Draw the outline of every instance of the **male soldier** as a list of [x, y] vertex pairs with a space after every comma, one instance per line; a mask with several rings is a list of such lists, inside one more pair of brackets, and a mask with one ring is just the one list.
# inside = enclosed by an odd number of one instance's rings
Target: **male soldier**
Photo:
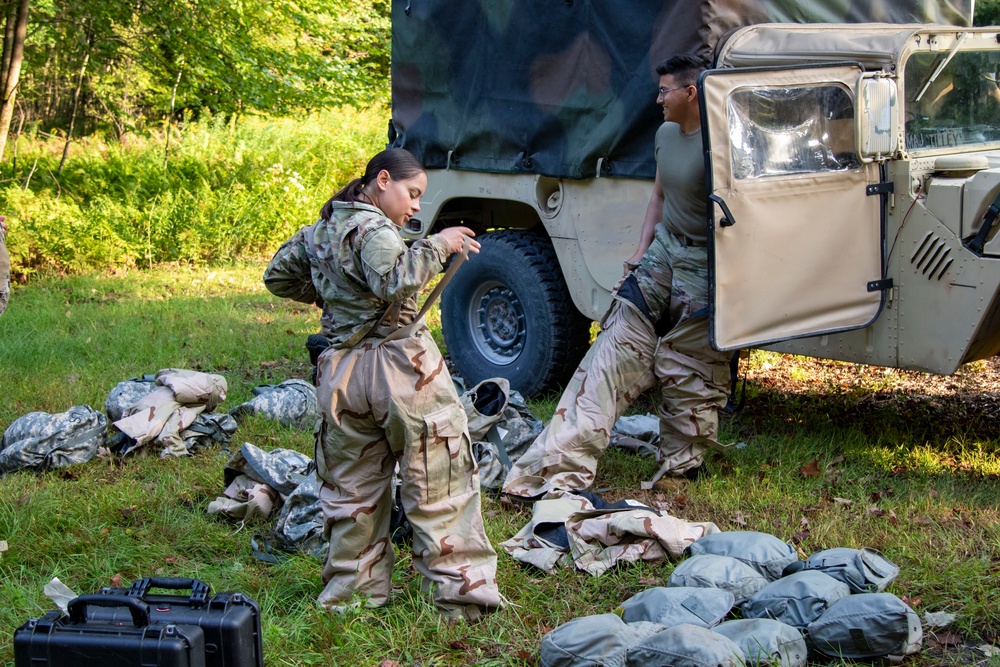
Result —
[[704, 161], [696, 80], [706, 65], [694, 55], [673, 56], [656, 67], [660, 76], [657, 102], [663, 109], [664, 122], [655, 138], [656, 176], [640, 237], [639, 250], [624, 264], [627, 274], [615, 292], [613, 305], [602, 322], [602, 330], [564, 391], [551, 422], [512, 469], [502, 490], [513, 496], [535, 499], [564, 491], [587, 489], [593, 482], [598, 461], [609, 441], [611, 428], [628, 405], [658, 381], [661, 386], [659, 475], [696, 478], [709, 447], [722, 447], [718, 441], [718, 409], [725, 405], [730, 377], [730, 353], [716, 351], [709, 345], [707, 307], [707, 199], [704, 180]]
[[10, 262], [5, 243], [5, 236], [7, 231], [7, 227], [5, 221], [5, 216], [0, 215], [0, 315], [2, 315], [8, 303], [10, 286], [9, 282], [10, 274]]

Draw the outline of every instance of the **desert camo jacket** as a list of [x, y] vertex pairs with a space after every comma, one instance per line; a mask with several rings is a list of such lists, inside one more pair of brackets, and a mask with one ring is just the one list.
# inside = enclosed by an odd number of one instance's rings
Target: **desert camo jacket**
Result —
[[[302, 228], [279, 248], [264, 273], [264, 282], [268, 290], [277, 296], [315, 304], [322, 308], [322, 332], [336, 349], [353, 347], [370, 331], [373, 324], [382, 319], [390, 303], [399, 301], [401, 306], [398, 325], [411, 323], [418, 312], [417, 296], [421, 288], [437, 273], [441, 271], [450, 254], [446, 241], [437, 235], [416, 241], [407, 249], [396, 225], [375, 207], [360, 203], [335, 202], [330, 218]], [[383, 337], [395, 327], [384, 321], [372, 334]], [[329, 276], [329, 271], [351, 288], [351, 292], [338, 287]], [[308, 228], [313, 227], [314, 250], [309, 248]], [[310, 261], [313, 254], [317, 261]]]

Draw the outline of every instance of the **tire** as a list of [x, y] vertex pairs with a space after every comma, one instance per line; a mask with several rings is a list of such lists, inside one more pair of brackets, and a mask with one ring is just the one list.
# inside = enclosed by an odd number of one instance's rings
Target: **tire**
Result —
[[443, 334], [453, 370], [470, 388], [483, 379], [502, 376], [525, 397], [534, 397], [553, 390], [561, 390], [589, 346], [590, 320], [581, 314], [573, 305], [551, 244], [546, 237], [520, 230], [503, 230], [480, 236], [481, 251], [460, 268], [442, 294], [441, 311]]

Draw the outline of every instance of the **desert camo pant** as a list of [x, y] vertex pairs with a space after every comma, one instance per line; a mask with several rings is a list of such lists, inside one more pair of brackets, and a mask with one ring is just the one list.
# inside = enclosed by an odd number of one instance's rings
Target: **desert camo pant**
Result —
[[316, 449], [317, 474], [322, 484], [320, 496], [330, 546], [323, 571], [325, 587], [318, 599], [324, 607], [341, 610], [350, 605], [382, 606], [389, 599], [394, 556], [389, 530], [392, 501], [391, 478], [397, 461], [400, 469], [402, 506], [413, 528], [413, 565], [424, 576], [423, 587], [445, 616], [473, 620], [501, 604], [496, 581], [496, 554], [486, 536], [481, 513], [479, 483], [467, 428], [467, 418], [438, 349], [425, 329], [414, 335], [378, 345], [371, 339], [352, 349], [328, 349], [319, 357], [317, 398], [321, 416]]
[[662, 474], [679, 476], [701, 464], [708, 448], [725, 448], [718, 440], [718, 409], [726, 404], [731, 353], [715, 351], [709, 343], [707, 309], [707, 253], [704, 247], [685, 245], [659, 225], [654, 240], [635, 273], [654, 318], [668, 313], [675, 325], [658, 341], [652, 325], [629, 301], [617, 300], [603, 323], [603, 329], [563, 393], [552, 420], [507, 476], [503, 491], [515, 497], [537, 498], [567, 490], [585, 490], [593, 483], [599, 458], [609, 443], [612, 427], [631, 402], [648, 388], [661, 384], [659, 463]]

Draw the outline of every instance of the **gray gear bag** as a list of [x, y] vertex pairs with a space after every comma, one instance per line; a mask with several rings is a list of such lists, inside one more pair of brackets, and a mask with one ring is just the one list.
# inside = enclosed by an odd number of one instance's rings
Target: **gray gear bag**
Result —
[[727, 637], [702, 627], [686, 624], [682, 624], [667, 629], [648, 638], [627, 649], [626, 667], [745, 667], [746, 663], [745, 657], [739, 646]]
[[752, 531], [727, 531], [704, 536], [691, 544], [688, 550], [692, 555], [709, 554], [732, 557], [745, 563], [762, 574], [769, 581], [779, 580], [787, 566], [798, 560], [798, 555], [791, 545], [770, 534]]
[[627, 622], [644, 621], [657, 623], [670, 627], [684, 623], [710, 628], [718, 624], [732, 609], [735, 599], [731, 592], [718, 588], [666, 587], [653, 587], [640, 592], [627, 600], [621, 605], [622, 619]]
[[671, 587], [684, 586], [707, 588], [720, 588], [733, 594], [736, 604], [741, 604], [767, 585], [767, 579], [747, 564], [730, 556], [721, 556], [709, 554], [702, 554], [691, 557], [677, 565], [669, 577], [667, 585]]
[[920, 650], [923, 635], [919, 616], [899, 598], [889, 593], [863, 593], [848, 596], [834, 603], [816, 620], [807, 627], [806, 634], [810, 645], [817, 651], [829, 657], [852, 659], [888, 658], [897, 660]]
[[899, 575], [899, 568], [878, 551], [870, 548], [857, 549], [841, 547], [816, 552], [805, 561], [801, 569], [820, 571], [847, 584], [853, 593], [869, 593], [882, 592]]
[[769, 584], [754, 595], [742, 606], [742, 615], [746, 618], [770, 618], [801, 629], [820, 617], [833, 603], [851, 594], [847, 584], [821, 572], [805, 570], [787, 576]]
[[779, 621], [768, 619], [738, 619], [724, 622], [711, 629], [716, 633], [726, 636], [743, 649], [748, 667], [805, 667], [807, 659], [807, 645], [803, 634], [797, 629]]

